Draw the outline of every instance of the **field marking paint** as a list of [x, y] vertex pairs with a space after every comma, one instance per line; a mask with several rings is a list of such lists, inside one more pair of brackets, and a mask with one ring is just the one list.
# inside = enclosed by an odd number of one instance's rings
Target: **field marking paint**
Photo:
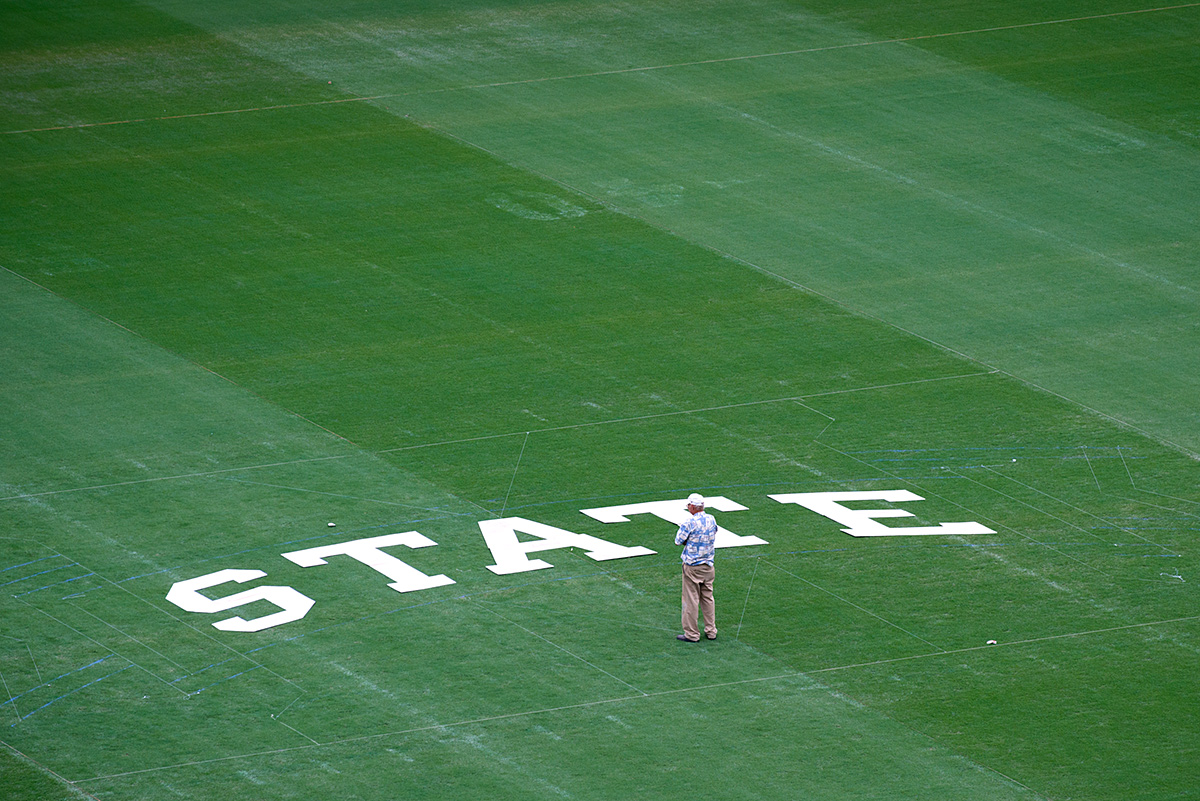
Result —
[[87, 669], [101, 663], [114, 656], [120, 656], [112, 651], [105, 656], [91, 662], [78, 668], [73, 669], [29, 689], [15, 696], [10, 696], [10, 700], [3, 703], [13, 703], [15, 707], [15, 701], [38, 690], [49, 686], [57, 681], [73, 674]]
[[527, 431], [524, 438], [514, 469], [510, 483], [504, 499], [499, 517], [503, 518], [507, 509], [507, 504], [511, 495], [524, 453], [529, 440], [530, 432]]
[[591, 72], [407, 92], [338, 98], [326, 100], [160, 116], [4, 131], [0, 135], [14, 135], [187, 119], [364, 102], [371, 102], [406, 97], [525, 85], [656, 71], [717, 64], [730, 63], [860, 48], [865, 48], [1024, 29], [1186, 9], [1197, 7], [1200, 3], [1148, 8], [976, 29], [838, 44], [784, 51]]
[[[378, 450], [373, 453], [380, 454], [457, 444], [537, 433], [547, 433], [643, 421], [661, 418], [696, 414], [780, 403], [798, 403], [804, 400], [838, 395], [881, 390], [921, 384], [990, 376], [1001, 372], [995, 368], [986, 371], [911, 380], [886, 384], [872, 385], [794, 396], [758, 400], [707, 407], [701, 407], [582, 423], [513, 432], [501, 433], [454, 440], [447, 440]], [[830, 416], [817, 412], [826, 418]]]
[[[130, 666], [138, 668], [167, 686], [186, 695], [184, 691], [174, 686], [170, 682], [114, 649], [109, 645], [93, 638], [51, 614], [28, 602], [13, 596], [30, 608], [38, 612], [85, 639], [96, 645], [102, 649], [110, 652], [110, 656], [115, 655], [128, 662]], [[78, 608], [73, 603], [71, 606]]]
[[[1050, 494], [1002, 473], [986, 465], [982, 465], [981, 468], [1000, 477], [1063, 505], [1068, 508], [1104, 523], [1108, 523], [1110, 521], [1085, 509], [1078, 507]], [[1141, 540], [1148, 545], [1160, 548], [1164, 550], [1172, 550], [1167, 546], [1159, 544], [1139, 534], [1133, 529], [1117, 525], [1116, 528]]]
[[1087, 446], [1082, 446], [1082, 451], [1087, 465], [1095, 483], [1098, 491], [1103, 492], [1101, 485], [1093, 467], [1087, 451]]
[[842, 603], [852, 607], [876, 619], [933, 648], [937, 649], [942, 653], [948, 653], [947, 650], [937, 645], [869, 610], [819, 585], [769, 561], [764, 559], [765, 564], [811, 586], [815, 589], [832, 597]]
[[221, 648], [233, 654], [246, 660], [304, 693], [308, 692], [294, 681], [265, 666], [253, 659], [246, 653], [241, 652], [207, 632], [192, 625], [170, 611], [155, 604], [133, 592], [119, 583], [98, 574], [97, 577], [148, 606], [153, 610], [168, 617]]
[[[1073, 632], [989, 645], [974, 646], [862, 663], [854, 663], [805, 671], [788, 672], [733, 681], [673, 689], [546, 708], [542, 708], [399, 730], [354, 736], [321, 743], [237, 754], [96, 776], [75, 780], [78, 784], [199, 766], [242, 759], [250, 759], [338, 746], [393, 737], [398, 737], [459, 727], [590, 708], [606, 705], [656, 699], [674, 695], [700, 693], [752, 684], [791, 679], [804, 679], [816, 674], [873, 667], [886, 664], [935, 658], [1059, 640], [1092, 636], [1132, 629], [1199, 621], [1199, 615], [1079, 632]], [[802, 689], [809, 691], [832, 692], [829, 688], [810, 680], [810, 684]]]
[[923, 654], [887, 659], [864, 663], [855, 663], [806, 671], [806, 675], [856, 669], [921, 659], [987, 650], [1003, 647], [1009, 647], [1034, 644], [1058, 640], [1085, 637], [1135, 629], [1180, 623], [1200, 621], [1200, 615], [1125, 625], [1108, 628], [1066, 633], [1000, 643], [989, 645], [974, 646], [946, 651], [939, 653]]
[[256, 665], [240, 672], [222, 678], [212, 683], [185, 695], [194, 696], [223, 683], [232, 680], [264, 667], [261, 665]]
[[593, 669], [607, 676], [644, 696], [648, 693], [609, 672], [547, 638], [501, 614], [495, 610], [476, 601], [471, 601], [474, 605], [489, 612], [510, 624], [533, 636]]
[[[1114, 580], [1121, 578], [1088, 562], [1070, 555], [1049, 543], [1038, 540], [1023, 532], [1003, 524], [999, 524], [1003, 528], [1030, 542], [1047, 549], [1070, 561], [1098, 574]], [[1031, 509], [1036, 512], [1060, 522], [1083, 533], [1095, 537], [1102, 545], [1105, 541], [1097, 535], [1091, 533], [1081, 527], [1001, 491], [996, 488], [978, 481], [960, 473], [955, 473], [956, 476]], [[1131, 577], [1138, 581], [1155, 581], [1150, 579]], [[1146, 543], [1165, 549], [1167, 547], [1146, 541]]]
[[209, 670], [216, 668], [233, 660], [233, 656], [226, 659], [216, 662], [205, 667], [180, 676], [172, 680], [172, 684], [187, 680], [199, 675]]
[[276, 722], [308, 740], [315, 745], [320, 745], [320, 743], [316, 740], [292, 726], [279, 719], [277, 715], [272, 715], [272, 717]]
[[21, 578], [8, 581], [0, 584], [1, 587], [22, 582], [38, 576], [65, 569], [80, 566], [72, 562], [71, 563], [35, 573], [30, 574]]
[[445, 509], [433, 507], [426, 507], [398, 502], [323, 491], [300, 487], [253, 481], [234, 477], [229, 477], [227, 481], [255, 486], [261, 486], [276, 489], [280, 489], [303, 493], [322, 495], [331, 497], [368, 503], [396, 506], [428, 512], [437, 513], [446, 513]]
[[104, 620], [98, 616], [74, 603], [69, 603], [69, 605], [83, 612], [96, 620], [146, 649], [154, 653], [182, 670], [186, 670], [187, 668], [174, 660], [143, 642], [137, 638], [114, 625]]
[[739, 619], [735, 634], [735, 641], [740, 641], [740, 633], [748, 606], [749, 600], [761, 557], [756, 554], [755, 562], [750, 581], [749, 581], [741, 615]]
[[0, 569], [0, 573], [6, 572], [10, 570], [15, 569], [51, 559], [58, 558], [65, 558], [61, 554], [55, 553], [54, 554], [36, 559], [23, 563]]
[[[1115, 578], [1113, 575], [1082, 560], [1074, 557], [1048, 543], [1040, 541], [1019, 530], [1005, 524], [993, 521], [953, 500], [927, 490], [919, 483], [872, 464], [824, 443], [815, 443], [823, 446], [859, 463], [872, 468], [889, 477], [917, 487], [933, 496], [964, 510], [968, 514], [988, 521], [1039, 547], [1047, 549], [1087, 569], [1109, 578]], [[951, 471], [953, 476], [978, 485], [1003, 497], [1010, 497], [999, 490], [977, 481], [957, 471]], [[1073, 526], [1095, 538], [1102, 544], [1103, 540], [1077, 526]], [[1054, 516], [1028, 504], [1023, 504], [1050, 517]], [[1009, 498], [1019, 503], [1024, 503], [1015, 498]]]
[[47, 585], [31, 590], [16, 594], [10, 597], [16, 598], [35, 593], [58, 586], [71, 583], [75, 581], [90, 577], [96, 575], [90, 572], [82, 575]]
[[273, 463], [267, 463], [184, 474], [136, 479], [113, 483], [21, 494], [0, 498], [0, 502], [21, 500], [68, 493], [102, 490], [163, 481], [172, 481], [213, 476], [240, 471], [264, 469], [315, 462], [345, 459], [357, 454], [342, 454], [331, 456], [307, 458]]
[[[71, 696], [114, 675], [120, 674], [127, 670], [138, 666], [133, 663], [93, 680], [82, 686], [66, 693], [46, 703], [34, 710], [21, 717], [21, 721], [25, 720], [44, 709], [59, 701]], [[18, 724], [11, 724], [10, 728], [14, 727]]]
[[0, 744], [23, 761], [55, 779], [68, 789], [73, 795], [95, 801], [99, 801], [97, 797], [76, 786], [74, 782], [68, 780], [60, 774], [37, 761], [21, 751], [8, 742], [0, 741]]
[[6, 704], [11, 703], [18, 723], [22, 720], [19, 709], [16, 704], [16, 700], [12, 693], [2, 672], [0, 672], [0, 680], [3, 684], [5, 692], [8, 697], [7, 701], [3, 702]]
[[[839, 395], [874, 391], [928, 383], [958, 380], [1002, 374], [997, 368], [986, 371], [911, 380], [886, 384], [864, 386], [802, 395], [751, 401], [707, 407], [702, 407], [583, 423], [438, 441], [369, 451], [361, 448], [354, 453], [308, 458], [219, 469], [215, 470], [146, 478], [103, 484], [19, 494], [0, 498], [0, 502], [17, 501], [61, 494], [104, 490], [149, 483], [211, 477], [239, 472], [347, 459], [365, 454], [377, 455], [503, 438], [621, 424], [670, 417], [781, 403], [793, 402], [805, 407], [800, 401]], [[440, 509], [411, 506], [424, 511], [444, 512]], [[814, 410], [810, 410], [825, 417], [830, 417]], [[479, 508], [478, 504], [466, 501]], [[243, 481], [249, 484], [260, 483]]]

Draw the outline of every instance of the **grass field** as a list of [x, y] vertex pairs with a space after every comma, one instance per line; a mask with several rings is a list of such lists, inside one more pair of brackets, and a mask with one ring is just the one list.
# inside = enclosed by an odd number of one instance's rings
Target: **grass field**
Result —
[[[1200, 798], [1200, 547], [1200, 317], [1200, 3], [1060, 2], [699, 2], [183, 0], [3, 0], [0, 16], [0, 791], [5, 801], [212, 799], [805, 799], [1139, 801]], [[717, 552], [718, 640], [680, 644], [677, 525], [634, 504], [677, 502], [696, 490], [713, 499], [719, 524], [745, 540]], [[867, 492], [825, 513], [772, 495]], [[237, 615], [251, 623], [292, 608], [296, 619], [248, 632], [213, 626]], [[969, 522], [987, 533], [929, 533], [939, 524]], [[386, 545], [336, 546], [393, 535]]]

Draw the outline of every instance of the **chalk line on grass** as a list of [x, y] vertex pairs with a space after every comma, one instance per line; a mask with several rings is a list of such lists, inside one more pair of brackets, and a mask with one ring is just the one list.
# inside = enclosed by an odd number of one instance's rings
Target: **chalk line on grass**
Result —
[[[249, 465], [100, 484], [12, 495], [0, 498], [0, 502], [17, 501], [69, 493], [96, 491], [150, 483], [212, 477], [247, 471], [348, 459], [360, 455], [379, 455], [417, 449], [438, 447], [510, 437], [523, 436], [527, 438], [532, 434], [548, 433], [637, 422], [677, 416], [697, 415], [710, 412], [782, 403], [794, 402], [808, 409], [801, 401], [838, 395], [875, 391], [929, 383], [960, 380], [1000, 374], [1000, 370], [991, 369], [984, 371], [849, 388], [808, 394], [678, 410], [522, 431], [499, 433], [373, 450], [360, 448], [357, 452]], [[829, 416], [812, 409], [808, 410], [828, 418]]]
[[475, 606], [485, 610], [505, 621], [515, 627], [559, 650], [600, 673], [641, 694], [646, 695], [641, 689], [596, 665], [562, 646], [522, 625], [491, 608], [476, 601], [471, 601]]
[[931, 647], [938, 649], [942, 653], [947, 653], [947, 650], [939, 646], [858, 604], [843, 597], [768, 560], [764, 559], [764, 563], [775, 569], [809, 585], [815, 589], [832, 597], [842, 603], [854, 608], [907, 635]]
[[[857, 663], [800, 671], [787, 672], [732, 681], [686, 687], [528, 710], [398, 730], [353, 736], [320, 743], [236, 754], [95, 776], [76, 780], [80, 783], [91, 782], [186, 768], [242, 759], [249, 759], [340, 746], [393, 737], [398, 737], [453, 728], [591, 708], [607, 705], [652, 700], [675, 695], [702, 693], [759, 683], [792, 679], [805, 679], [816, 674], [867, 668], [888, 664], [944, 657], [1062, 640], [1100, 635], [1133, 629], [1199, 621], [1198, 615], [1107, 628], [1059, 634], [989, 645], [984, 645]], [[804, 691], [829, 691], [825, 686], [810, 680]]]
[[199, 118], [387, 100], [415, 96], [467, 91], [649, 72], [690, 67], [740, 62], [860, 48], [865, 48], [1008, 31], [1194, 8], [1200, 3], [1147, 8], [958, 31], [846, 43], [765, 53], [579, 73], [406, 92], [354, 96], [304, 102], [126, 119], [2, 131], [0, 135], [15, 135]]

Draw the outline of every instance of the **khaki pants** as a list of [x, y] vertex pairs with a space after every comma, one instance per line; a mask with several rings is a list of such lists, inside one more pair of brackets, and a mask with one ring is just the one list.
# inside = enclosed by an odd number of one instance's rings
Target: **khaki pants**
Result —
[[715, 570], [712, 565], [690, 565], [684, 564], [682, 582], [682, 625], [684, 636], [693, 641], [700, 640], [700, 631], [697, 625], [699, 612], [703, 617], [705, 634], [711, 639], [717, 637], [717, 629], [715, 621], [715, 604], [713, 590]]

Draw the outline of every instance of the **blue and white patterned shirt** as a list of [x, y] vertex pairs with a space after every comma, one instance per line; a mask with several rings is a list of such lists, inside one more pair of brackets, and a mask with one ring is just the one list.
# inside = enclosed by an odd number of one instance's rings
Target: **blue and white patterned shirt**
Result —
[[702, 511], [692, 516], [680, 526], [675, 538], [675, 544], [685, 546], [681, 556], [682, 562], [688, 565], [713, 564], [717, 526], [713, 516]]

